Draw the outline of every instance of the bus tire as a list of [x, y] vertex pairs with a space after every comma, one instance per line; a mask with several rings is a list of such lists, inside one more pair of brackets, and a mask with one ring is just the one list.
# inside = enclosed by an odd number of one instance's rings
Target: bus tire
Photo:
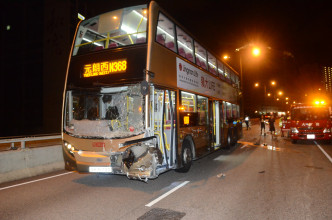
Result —
[[181, 155], [182, 163], [182, 167], [176, 170], [179, 172], [183, 172], [182, 173], [188, 172], [192, 164], [193, 158], [193, 154], [192, 150], [191, 145], [188, 140], [185, 140], [183, 144]]
[[238, 132], [236, 127], [235, 126], [233, 133], [232, 141], [233, 139], [232, 144], [232, 146], [235, 146], [237, 144], [238, 138]]
[[297, 142], [297, 140], [296, 139], [292, 139], [292, 144], [296, 144]]
[[228, 132], [226, 142], [226, 148], [229, 149], [231, 148], [232, 142], [232, 138], [230, 132]]

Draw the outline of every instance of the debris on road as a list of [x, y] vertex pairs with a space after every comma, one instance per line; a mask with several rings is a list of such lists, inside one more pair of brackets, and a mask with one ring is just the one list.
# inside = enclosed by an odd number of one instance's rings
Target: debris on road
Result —
[[226, 176], [226, 174], [222, 173], [221, 173], [217, 175], [217, 178], [221, 178]]

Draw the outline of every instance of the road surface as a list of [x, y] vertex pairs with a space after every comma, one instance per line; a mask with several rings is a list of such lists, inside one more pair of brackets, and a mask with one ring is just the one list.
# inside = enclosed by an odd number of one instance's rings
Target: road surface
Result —
[[223, 149], [208, 155], [200, 160], [196, 160], [188, 173], [178, 173], [172, 170], [147, 183], [134, 180], [128, 180], [125, 176], [81, 174], [63, 171], [59, 172], [0, 185], [0, 219], [135, 219], [264, 219], [332, 219], [332, 145], [316, 142], [299, 142], [293, 145], [289, 139], [280, 137], [280, 133], [273, 139], [269, 133], [266, 137], [260, 135], [258, 124], [252, 124], [251, 129], [244, 131], [244, 136], [233, 149]]

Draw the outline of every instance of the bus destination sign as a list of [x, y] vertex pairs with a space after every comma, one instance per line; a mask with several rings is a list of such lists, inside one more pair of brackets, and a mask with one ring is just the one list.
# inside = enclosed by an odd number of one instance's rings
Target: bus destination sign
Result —
[[121, 59], [123, 60], [107, 61], [89, 64], [85, 64], [84, 67], [83, 77], [85, 78], [98, 76], [107, 75], [126, 72], [127, 68], [127, 60], [125, 59]]

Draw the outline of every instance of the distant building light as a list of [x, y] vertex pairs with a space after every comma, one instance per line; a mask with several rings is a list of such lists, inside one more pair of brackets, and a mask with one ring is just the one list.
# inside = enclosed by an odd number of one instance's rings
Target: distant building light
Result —
[[85, 17], [79, 13], [78, 14], [78, 18], [81, 20], [85, 20]]

